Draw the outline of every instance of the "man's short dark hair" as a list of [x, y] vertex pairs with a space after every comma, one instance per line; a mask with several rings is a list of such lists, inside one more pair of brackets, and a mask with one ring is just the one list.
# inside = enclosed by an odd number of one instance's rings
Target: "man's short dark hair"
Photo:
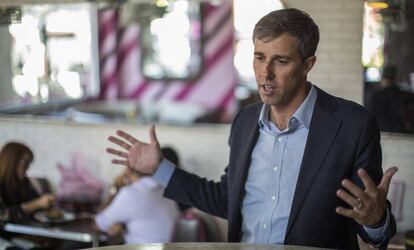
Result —
[[315, 55], [319, 40], [319, 29], [310, 16], [306, 12], [292, 8], [288, 8], [286, 9], [277, 10], [271, 12], [260, 19], [255, 26], [253, 33], [253, 43], [257, 39], [259, 40], [270, 41], [285, 33], [298, 38], [298, 47], [300, 55], [303, 60]]

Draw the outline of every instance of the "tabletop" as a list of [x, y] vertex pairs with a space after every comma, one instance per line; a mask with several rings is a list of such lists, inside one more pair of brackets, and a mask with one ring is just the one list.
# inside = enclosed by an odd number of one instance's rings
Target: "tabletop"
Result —
[[167, 243], [165, 244], [155, 243], [153, 244], [145, 244], [125, 245], [121, 245], [101, 247], [85, 249], [86, 250], [190, 250], [194, 249], [213, 250], [308, 250], [318, 250], [318, 249], [322, 250], [324, 248], [317, 248], [297, 246], [287, 245], [267, 245], [257, 244], [235, 243]]
[[107, 239], [106, 235], [98, 233], [94, 227], [94, 221], [90, 218], [78, 218], [72, 221], [63, 223], [55, 223], [51, 224], [32, 221], [10, 223], [6, 223], [3, 227], [3, 230], [10, 232], [23, 234], [30, 235], [40, 236], [65, 240], [77, 241], [82, 242], [91, 243], [91, 247], [97, 247], [99, 243]]

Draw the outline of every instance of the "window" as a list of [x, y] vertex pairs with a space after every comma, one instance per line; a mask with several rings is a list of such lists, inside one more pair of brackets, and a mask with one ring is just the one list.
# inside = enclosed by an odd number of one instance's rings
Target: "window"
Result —
[[202, 67], [201, 21], [200, 16], [200, 2], [194, 1], [179, 0], [169, 2], [162, 17], [155, 18], [147, 22], [143, 22], [143, 34], [141, 37], [143, 51], [142, 62], [142, 71], [147, 78], [154, 79], [195, 79], [200, 74]]
[[21, 7], [21, 15], [20, 19], [8, 25], [2, 25], [0, 31], [0, 56], [8, 59], [0, 77], [0, 110], [12, 112], [34, 106], [77, 100], [97, 95], [99, 91], [99, 86], [97, 57], [96, 20], [96, 9], [93, 4], [85, 3], [80, 4], [42, 5], [25, 5]]

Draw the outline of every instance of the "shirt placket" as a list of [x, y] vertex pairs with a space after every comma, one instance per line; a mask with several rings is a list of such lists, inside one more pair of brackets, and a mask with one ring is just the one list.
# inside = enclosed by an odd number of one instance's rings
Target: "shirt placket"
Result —
[[267, 207], [263, 222], [262, 223], [262, 229], [264, 242], [269, 242], [271, 238], [272, 232], [274, 229], [272, 226], [272, 219], [274, 212], [277, 208], [280, 200], [280, 184], [281, 172], [283, 164], [283, 153], [285, 148], [286, 138], [286, 134], [282, 132], [283, 133], [275, 133], [275, 131], [272, 131], [273, 139], [272, 151], [272, 155], [269, 160], [269, 171], [270, 181], [268, 190], [266, 195], [267, 199]]

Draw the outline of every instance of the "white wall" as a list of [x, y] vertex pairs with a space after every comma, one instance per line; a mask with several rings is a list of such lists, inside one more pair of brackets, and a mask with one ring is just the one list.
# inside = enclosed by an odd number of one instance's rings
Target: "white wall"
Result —
[[[13, 118], [0, 118], [0, 145], [12, 140], [22, 141], [31, 147], [35, 155], [35, 159], [29, 170], [29, 174], [35, 176], [44, 175], [50, 179], [53, 185], [57, 187], [60, 180], [60, 175], [56, 167], [57, 163], [70, 164], [71, 158], [74, 153], [79, 152], [84, 156], [85, 164], [96, 177], [109, 185], [116, 174], [120, 173], [124, 167], [111, 164], [111, 156], [104, 151], [111, 143], [107, 141], [107, 137], [114, 134], [117, 129], [122, 129], [139, 138], [148, 141], [148, 130], [149, 126], [125, 124], [103, 124], [99, 125], [40, 119]], [[196, 171], [202, 175], [215, 179], [219, 178], [226, 165], [228, 151], [227, 144], [229, 125], [199, 126], [178, 127], [159, 125], [156, 130], [161, 145], [171, 145], [175, 147], [180, 155], [183, 167], [190, 171]]]
[[362, 54], [363, 0], [283, 0], [285, 7], [291, 7], [303, 10], [310, 14], [320, 29], [320, 43], [316, 54], [317, 60], [315, 67], [311, 71], [309, 80], [314, 83], [329, 93], [360, 103], [362, 103], [363, 93], [363, 71], [361, 62]]
[[[60, 180], [60, 176], [56, 166], [57, 162], [69, 163], [74, 152], [81, 152], [85, 157], [86, 166], [94, 175], [108, 186], [116, 175], [121, 171], [123, 167], [110, 164], [111, 156], [105, 153], [105, 148], [111, 144], [105, 139], [117, 129], [122, 129], [148, 142], [148, 126], [127, 124], [110, 124], [96, 125], [59, 121], [49, 121], [40, 119], [10, 118], [0, 118], [0, 146], [11, 140], [18, 140], [24, 142], [34, 150], [35, 160], [29, 170], [29, 174], [35, 176], [45, 176], [50, 179], [56, 189]], [[188, 170], [215, 180], [219, 179], [227, 163], [228, 152], [227, 139], [230, 125], [215, 125], [185, 126], [179, 127], [159, 125], [157, 129], [158, 138], [161, 144], [175, 146], [180, 155], [184, 167]], [[386, 133], [382, 135], [383, 159], [384, 170], [390, 166], [398, 166], [399, 170], [394, 178], [397, 182], [403, 182], [405, 186], [404, 199], [402, 205], [403, 220], [398, 223], [399, 231], [411, 228], [414, 223], [414, 153], [414, 136], [405, 136]]]

